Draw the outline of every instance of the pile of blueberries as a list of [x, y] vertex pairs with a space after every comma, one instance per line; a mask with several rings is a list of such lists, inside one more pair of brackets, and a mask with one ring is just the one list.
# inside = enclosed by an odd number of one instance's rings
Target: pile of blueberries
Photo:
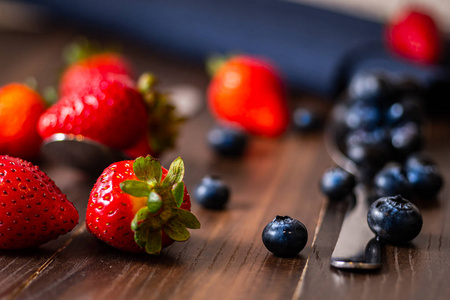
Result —
[[[402, 79], [394, 79], [383, 73], [363, 73], [354, 77], [350, 83], [346, 97], [342, 104], [335, 108], [334, 114], [339, 134], [337, 147], [359, 168], [359, 179], [372, 186], [371, 200], [375, 202], [370, 207], [368, 215], [368, 223], [373, 232], [382, 240], [395, 244], [405, 243], [417, 236], [422, 226], [422, 217], [417, 207], [407, 199], [417, 202], [422, 201], [431, 201], [435, 199], [443, 184], [443, 178], [435, 162], [427, 155], [421, 152], [424, 140], [422, 135], [423, 117], [423, 105], [421, 97], [421, 88], [414, 81]], [[340, 200], [351, 194], [356, 183], [355, 177], [341, 168], [335, 167], [325, 171], [320, 183], [322, 192], [331, 200]]]
[[[358, 180], [370, 185], [372, 193], [369, 198], [372, 203], [367, 216], [368, 225], [380, 240], [393, 244], [407, 243], [418, 235], [422, 227], [422, 216], [417, 206], [407, 199], [418, 201], [430, 201], [435, 199], [443, 184], [443, 178], [437, 166], [430, 157], [421, 152], [424, 142], [422, 134], [423, 119], [422, 112], [421, 88], [414, 81], [389, 77], [386, 73], [361, 73], [352, 79], [344, 101], [334, 108], [334, 115], [337, 137], [337, 148], [358, 167], [358, 178], [339, 167], [330, 168], [323, 174], [320, 184], [322, 192], [332, 201], [339, 201], [351, 197]], [[298, 220], [285, 216], [278, 216], [264, 228], [262, 235], [263, 242], [267, 249], [277, 256], [284, 257], [294, 256], [305, 247], [308, 237], [306, 227]], [[209, 145], [218, 154], [225, 157], [241, 157], [248, 143], [248, 134], [235, 129], [218, 126], [209, 131], [207, 138]], [[202, 206], [212, 209], [223, 209], [228, 200], [229, 191], [225, 184], [217, 177], [205, 177], [195, 190], [195, 197]], [[293, 122], [296, 129], [303, 131], [320, 128], [321, 118], [306, 109], [297, 109], [293, 115]]]

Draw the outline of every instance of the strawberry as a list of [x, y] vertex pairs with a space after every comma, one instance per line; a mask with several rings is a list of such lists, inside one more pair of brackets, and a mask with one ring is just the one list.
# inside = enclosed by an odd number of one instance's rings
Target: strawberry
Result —
[[420, 9], [411, 8], [403, 11], [394, 17], [386, 29], [386, 39], [389, 48], [399, 55], [416, 62], [426, 64], [432, 64], [437, 62], [441, 56], [443, 43], [437, 25], [431, 17]]
[[71, 94], [62, 98], [42, 115], [38, 123], [38, 129], [39, 133], [44, 139], [56, 133], [60, 133], [80, 135], [91, 139], [113, 148], [119, 149], [123, 149], [135, 143], [146, 130], [147, 118], [147, 109], [141, 95], [136, 89], [132, 88], [115, 78], [108, 78], [106, 77], [78, 94]]
[[210, 109], [217, 119], [227, 122], [236, 123], [245, 130], [252, 134], [274, 137], [281, 135], [287, 128], [289, 123], [289, 115], [285, 93], [281, 80], [274, 67], [264, 60], [255, 57], [245, 56], [235, 56], [223, 63], [216, 71], [210, 83], [208, 90], [208, 101]]
[[81, 40], [73, 43], [68, 46], [65, 52], [65, 57], [68, 64], [61, 77], [59, 86], [60, 96], [65, 96], [70, 94], [79, 92], [102, 79], [106, 76], [118, 76], [124, 78], [129, 78], [125, 81], [129, 83], [133, 75], [133, 67], [126, 57], [118, 53], [110, 51], [101, 51], [93, 44], [86, 40]]
[[168, 171], [162, 167], [158, 160], [150, 156], [138, 158], [134, 161], [130, 160], [114, 163], [107, 167], [98, 179], [91, 191], [86, 216], [86, 223], [88, 231], [101, 240], [121, 250], [131, 252], [146, 252], [150, 254], [159, 254], [162, 248], [167, 247], [175, 241], [185, 241], [191, 236], [185, 227], [195, 229], [200, 228], [200, 224], [196, 217], [190, 212], [190, 198], [182, 180], [184, 173], [184, 164], [181, 158], [176, 159], [171, 165]]
[[60, 235], [70, 231], [78, 224], [78, 213], [76, 209], [50, 178], [36, 166], [24, 160], [8, 156], [0, 156], [0, 187], [1, 193], [0, 206], [0, 249], [18, 249], [38, 246], [56, 238]]
[[42, 140], [36, 129], [36, 125], [40, 116], [45, 111], [45, 103], [42, 97], [35, 91], [23, 84], [17, 83], [11, 83], [0, 88], [0, 154], [5, 154], [30, 159], [38, 158], [40, 147]]

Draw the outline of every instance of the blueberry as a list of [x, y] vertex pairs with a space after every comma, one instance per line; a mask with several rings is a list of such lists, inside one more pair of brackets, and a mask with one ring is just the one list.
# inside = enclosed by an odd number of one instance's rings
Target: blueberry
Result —
[[404, 166], [406, 170], [413, 168], [417, 166], [436, 166], [435, 162], [430, 156], [425, 153], [421, 152], [417, 152], [408, 156], [406, 160], [405, 161]]
[[414, 122], [408, 122], [397, 127], [394, 127], [391, 131], [391, 142], [393, 147], [396, 151], [400, 158], [404, 158], [408, 155], [417, 151], [421, 149], [422, 145], [422, 138], [420, 130], [420, 126]]
[[381, 125], [383, 115], [379, 108], [375, 105], [369, 103], [359, 102], [354, 102], [348, 109], [347, 114], [345, 118], [345, 122], [348, 127], [353, 130], [362, 128], [367, 129], [372, 129], [376, 128]]
[[213, 176], [205, 176], [201, 181], [195, 188], [194, 193], [194, 197], [199, 204], [206, 208], [211, 209], [222, 209], [228, 201], [230, 193], [228, 186], [221, 180], [217, 177]]
[[341, 168], [337, 167], [333, 167], [325, 171], [321, 179], [320, 184], [321, 191], [331, 200], [339, 200], [352, 193], [356, 183], [355, 176], [346, 171]]
[[308, 238], [308, 233], [306, 228], [303, 223], [295, 219], [293, 219], [288, 216], [279, 216], [277, 215], [274, 220], [267, 224], [262, 233], [262, 239], [266, 248], [276, 256], [283, 257], [292, 257], [299, 253], [306, 245]]
[[403, 244], [415, 238], [420, 232], [423, 223], [421, 214], [418, 208], [414, 204], [398, 195], [394, 196], [384, 197], [377, 200], [370, 206], [367, 217], [368, 224], [371, 230], [376, 234], [379, 239], [392, 244]]
[[219, 155], [224, 156], [233, 157], [237, 157], [241, 156], [244, 152], [246, 148], [248, 141], [248, 135], [241, 130], [227, 127], [217, 126], [208, 132], [207, 139], [209, 144]]
[[393, 151], [388, 131], [384, 127], [379, 127], [372, 130], [359, 129], [354, 131], [349, 132], [346, 137], [346, 145], [347, 149], [356, 146], [366, 146], [372, 148], [376, 148], [376, 151], [382, 153], [383, 157], [387, 157], [391, 155]]
[[393, 104], [387, 109], [386, 116], [386, 120], [387, 124], [392, 125], [396, 125], [407, 122], [412, 121], [420, 124], [421, 118], [421, 108], [419, 104], [418, 105], [418, 100], [410, 99], [405, 99], [405, 100], [397, 102]]
[[383, 148], [375, 147], [368, 145], [355, 145], [347, 148], [346, 153], [347, 157], [360, 167], [363, 172], [367, 173], [371, 173], [375, 172], [385, 164], [388, 158], [384, 149]]
[[295, 127], [298, 131], [304, 132], [308, 132], [313, 131], [319, 129], [322, 125], [323, 119], [321, 115], [315, 111], [310, 109], [304, 108], [298, 108], [294, 110], [293, 116], [293, 120], [292, 120]]
[[410, 190], [407, 178], [399, 164], [391, 164], [386, 166], [382, 169], [375, 175], [373, 184], [374, 192], [378, 199], [380, 197], [392, 196], [400, 194], [405, 197], [409, 196]]
[[349, 96], [352, 101], [373, 102], [382, 101], [389, 97], [392, 89], [391, 85], [386, 77], [382, 74], [374, 72], [365, 72], [356, 75], [353, 77], [349, 85]]
[[429, 199], [435, 199], [443, 185], [443, 178], [436, 164], [435, 164], [430, 160], [423, 157], [413, 156], [408, 158], [405, 164], [406, 175], [408, 179], [410, 186], [414, 196], [420, 199], [428, 200]]

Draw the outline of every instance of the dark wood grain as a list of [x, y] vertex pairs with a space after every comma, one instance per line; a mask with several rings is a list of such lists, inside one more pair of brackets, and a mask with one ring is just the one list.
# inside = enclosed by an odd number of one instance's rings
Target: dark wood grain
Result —
[[199, 208], [194, 202], [193, 210], [202, 222], [202, 229], [194, 232], [189, 242], [173, 245], [158, 257], [138, 256], [122, 253], [99, 242], [84, 230], [64, 249], [59, 253], [57, 258], [20, 294], [20, 299], [33, 299], [41, 297], [48, 299], [61, 299], [69, 297], [116, 299], [142, 298], [146, 295], [168, 299], [190, 298], [205, 299], [214, 294], [223, 299], [234, 298], [242, 299], [250, 297], [277, 299], [286, 299], [292, 296], [307, 258], [307, 249], [300, 255], [291, 259], [277, 258], [267, 252], [261, 241], [262, 228], [277, 214], [288, 214], [303, 221], [308, 228], [314, 228], [321, 205], [316, 190], [309, 187], [315, 186], [320, 170], [315, 168], [322, 163], [318, 155], [310, 161], [316, 152], [325, 155], [322, 143], [316, 138], [300, 138], [292, 134], [287, 136], [283, 141], [257, 139], [251, 145], [245, 159], [237, 161], [225, 161], [214, 156], [204, 143], [204, 133], [213, 122], [205, 110], [201, 115], [187, 124], [183, 131], [179, 147], [175, 152], [185, 159], [187, 168], [186, 185], [191, 189], [205, 173], [219, 174], [233, 188], [231, 203], [225, 211], [211, 211]]
[[[364, 273], [338, 271], [330, 267], [329, 261], [345, 211], [345, 205], [341, 203], [327, 203], [318, 190], [318, 181], [323, 171], [332, 164], [324, 146], [322, 134], [302, 135], [290, 132], [280, 139], [253, 138], [243, 159], [225, 159], [217, 157], [207, 146], [205, 134], [215, 122], [205, 108], [186, 123], [182, 130], [177, 148], [160, 157], [164, 166], [180, 155], [186, 163], [186, 185], [190, 192], [205, 174], [219, 175], [231, 187], [232, 195], [229, 205], [222, 212], [202, 209], [194, 200], [193, 210], [203, 224], [201, 230], [191, 230], [192, 238], [184, 243], [177, 243], [164, 250], [160, 256], [134, 255], [118, 251], [97, 240], [86, 231], [84, 222], [86, 205], [96, 175], [40, 161], [41, 165], [75, 204], [80, 213], [80, 223], [72, 232], [36, 249], [0, 252], [0, 299], [276, 299], [449, 299], [450, 287], [446, 282], [450, 275], [450, 206], [447, 202], [450, 190], [446, 187], [435, 204], [421, 206], [425, 227], [412, 244], [405, 247], [385, 247], [383, 268], [378, 272]], [[57, 83], [57, 75], [62, 67], [60, 56], [63, 46], [79, 33], [62, 28], [37, 34], [0, 32], [0, 84], [23, 79], [29, 76], [35, 76], [42, 87]], [[149, 69], [160, 77], [162, 88], [185, 83], [204, 91], [209, 80], [202, 67], [155, 53], [150, 47], [112, 38], [99, 37], [103, 42], [124, 43], [123, 51], [136, 64], [138, 73]], [[309, 230], [309, 240], [307, 246], [298, 256], [288, 259], [277, 258], [268, 252], [262, 244], [261, 235], [263, 227], [277, 215], [288, 215], [302, 221]], [[450, 162], [447, 157], [450, 147], [448, 122], [435, 122], [427, 131], [428, 148], [441, 166], [448, 183], [450, 176]]]

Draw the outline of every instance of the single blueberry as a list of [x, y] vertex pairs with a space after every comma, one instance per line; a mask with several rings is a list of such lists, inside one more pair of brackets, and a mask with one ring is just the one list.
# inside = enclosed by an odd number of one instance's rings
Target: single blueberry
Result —
[[379, 239], [391, 244], [403, 244], [415, 238], [420, 233], [423, 222], [421, 214], [418, 208], [414, 204], [398, 195], [394, 196], [384, 197], [377, 200], [370, 206], [367, 217], [368, 224], [371, 230], [376, 234]]
[[219, 155], [224, 156], [233, 157], [237, 157], [241, 156], [244, 152], [246, 148], [248, 141], [248, 136], [245, 132], [241, 130], [228, 127], [217, 126], [208, 132], [207, 139], [209, 144]]
[[349, 86], [349, 96], [352, 101], [372, 102], [376, 102], [383, 101], [391, 95], [392, 91], [392, 87], [389, 81], [382, 73], [372, 72], [365, 72], [355, 75], [351, 80]]
[[386, 120], [387, 124], [391, 125], [391, 126], [412, 121], [416, 123], [420, 123], [422, 118], [422, 112], [421, 107], [418, 102], [419, 101], [414, 99], [410, 98], [395, 103], [390, 106], [387, 110], [386, 115]]
[[391, 135], [391, 142], [393, 147], [396, 151], [400, 159], [404, 159], [410, 154], [415, 152], [421, 149], [423, 143], [419, 125], [414, 122], [408, 122], [399, 126], [392, 128], [390, 133]]
[[318, 129], [322, 126], [323, 120], [322, 116], [317, 112], [311, 109], [301, 107], [294, 110], [293, 114], [293, 118], [292, 120], [295, 127], [299, 131], [304, 132], [308, 132], [313, 131]]
[[304, 224], [299, 221], [288, 216], [279, 216], [277, 215], [274, 220], [266, 225], [262, 233], [262, 239], [266, 248], [276, 256], [283, 257], [291, 257], [296, 255], [306, 246], [308, 238], [308, 233]]
[[230, 194], [230, 190], [228, 186], [221, 180], [217, 177], [213, 176], [205, 176], [198, 185], [194, 188], [194, 197], [199, 204], [206, 208], [211, 209], [223, 209], [225, 205], [228, 201]]
[[355, 130], [356, 129], [372, 129], [376, 128], [380, 126], [382, 121], [383, 115], [380, 109], [376, 105], [369, 103], [359, 102], [355, 102], [349, 107], [345, 118], [345, 122], [349, 129]]
[[400, 194], [404, 197], [408, 197], [410, 193], [410, 189], [407, 178], [400, 164], [389, 164], [383, 168], [375, 175], [373, 185], [374, 193], [377, 198], [396, 195]]
[[324, 172], [320, 182], [320, 187], [322, 192], [331, 200], [339, 200], [352, 193], [356, 183], [355, 176], [346, 171], [339, 167], [332, 167]]
[[417, 152], [408, 156], [406, 160], [405, 161], [404, 166], [405, 170], [408, 170], [417, 166], [437, 166], [436, 162], [427, 154], [422, 152]]
[[408, 165], [405, 169], [406, 169], [406, 175], [413, 194], [416, 197], [423, 200], [428, 200], [435, 199], [443, 185], [443, 178], [437, 166], [433, 164], [428, 164], [426, 165], [417, 163], [417, 161], [413, 161], [409, 160]]
[[376, 147], [369, 145], [361, 144], [363, 145], [357, 145], [351, 146], [346, 149], [346, 156], [361, 168], [368, 172], [375, 172], [381, 168], [386, 162], [389, 157], [386, 155], [386, 151], [380, 147]]
[[392, 147], [389, 134], [387, 130], [383, 127], [379, 127], [371, 130], [360, 129], [349, 132], [346, 136], [346, 145], [347, 149], [356, 146], [364, 146], [372, 148], [376, 148], [376, 151], [382, 153], [385, 158], [391, 156], [393, 150]]

